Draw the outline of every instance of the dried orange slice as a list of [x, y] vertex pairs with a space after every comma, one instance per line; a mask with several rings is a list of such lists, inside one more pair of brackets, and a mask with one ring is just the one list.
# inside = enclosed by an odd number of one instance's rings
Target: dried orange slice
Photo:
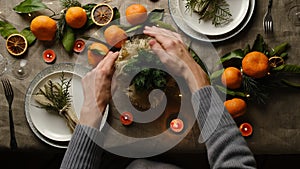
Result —
[[280, 66], [284, 64], [284, 59], [282, 57], [276, 56], [271, 57], [269, 59], [269, 63], [270, 67], [274, 67], [273, 68]]
[[114, 13], [112, 7], [110, 5], [103, 3], [96, 5], [93, 9], [91, 13], [91, 17], [94, 23], [99, 26], [104, 26], [108, 24], [113, 18]]
[[15, 56], [19, 56], [25, 53], [28, 47], [27, 41], [25, 37], [23, 35], [19, 34], [12, 34], [7, 38], [6, 43], [6, 47], [9, 53]]

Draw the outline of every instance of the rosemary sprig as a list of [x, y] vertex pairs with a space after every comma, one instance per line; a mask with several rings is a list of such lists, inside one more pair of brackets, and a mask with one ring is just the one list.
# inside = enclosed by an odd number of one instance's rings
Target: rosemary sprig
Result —
[[231, 15], [232, 17], [232, 15], [229, 8], [229, 4], [224, 0], [187, 0], [186, 6], [187, 10], [193, 11], [198, 13], [200, 16], [199, 21], [204, 20], [206, 21], [211, 20], [213, 25], [217, 26], [216, 27], [225, 25], [232, 21]]

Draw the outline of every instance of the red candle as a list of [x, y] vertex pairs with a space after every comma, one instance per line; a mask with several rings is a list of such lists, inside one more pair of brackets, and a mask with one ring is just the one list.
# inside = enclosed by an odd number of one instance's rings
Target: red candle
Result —
[[85, 48], [85, 42], [82, 40], [79, 39], [75, 41], [74, 45], [73, 50], [78, 53], [82, 52]]
[[251, 124], [247, 123], [242, 123], [239, 128], [241, 132], [242, 136], [250, 136], [252, 134], [253, 130]]
[[177, 133], [181, 132], [183, 130], [184, 126], [184, 124], [182, 120], [177, 118], [178, 119], [174, 119], [170, 122], [170, 126], [171, 130]]
[[120, 120], [122, 124], [127, 126], [128, 125], [132, 124], [133, 120], [133, 115], [129, 112], [123, 112], [120, 116]]
[[43, 58], [46, 63], [50, 63], [54, 62], [55, 58], [56, 60], [56, 55], [54, 51], [51, 49], [46, 49], [43, 53]]

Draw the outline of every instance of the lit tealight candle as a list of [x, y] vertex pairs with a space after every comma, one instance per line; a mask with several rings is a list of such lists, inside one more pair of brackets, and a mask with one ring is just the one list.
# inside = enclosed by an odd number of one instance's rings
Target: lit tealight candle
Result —
[[239, 128], [241, 132], [242, 136], [250, 136], [251, 135], [253, 130], [251, 124], [247, 123], [242, 123], [244, 124], [241, 124]]
[[170, 122], [170, 126], [171, 130], [177, 133], [181, 132], [183, 130], [184, 126], [184, 124], [182, 120], [177, 118], [178, 119], [174, 119]]
[[133, 115], [129, 112], [123, 112], [120, 117], [120, 120], [122, 124], [128, 126], [126, 125], [130, 125], [133, 121]]
[[79, 39], [75, 41], [74, 45], [73, 50], [78, 53], [82, 52], [85, 48], [85, 42], [82, 40]]

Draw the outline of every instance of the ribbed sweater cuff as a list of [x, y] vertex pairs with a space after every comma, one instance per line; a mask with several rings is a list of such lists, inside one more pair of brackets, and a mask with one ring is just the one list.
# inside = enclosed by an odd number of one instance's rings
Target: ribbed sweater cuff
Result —
[[207, 141], [217, 128], [218, 126], [222, 126], [235, 125], [235, 123], [232, 118], [230, 114], [226, 111], [224, 111], [224, 104], [215, 90], [213, 86], [208, 86], [202, 88], [196, 92], [192, 94], [192, 101], [193, 107], [197, 120], [201, 133], [199, 138], [199, 142], [202, 143]]
[[68, 168], [94, 168], [94, 167], [99, 165], [100, 164], [100, 160], [102, 153], [102, 149], [99, 145], [94, 142], [98, 136], [99, 131], [97, 129], [82, 125], [77, 125], [75, 129], [71, 140], [69, 144], [69, 146], [65, 154], [64, 158], [62, 162], [61, 168], [67, 169]]

